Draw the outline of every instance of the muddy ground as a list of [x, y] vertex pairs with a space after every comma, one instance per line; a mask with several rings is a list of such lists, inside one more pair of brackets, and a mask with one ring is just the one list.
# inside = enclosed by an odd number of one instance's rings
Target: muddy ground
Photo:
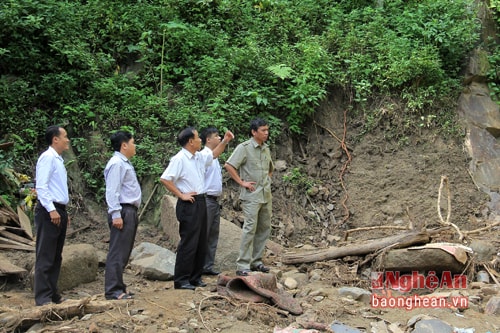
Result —
[[[383, 229], [350, 233], [348, 240], [344, 238], [346, 231], [354, 228], [378, 226], [407, 226], [430, 229], [441, 227], [437, 206], [442, 176], [447, 176], [451, 203], [450, 220], [465, 231], [484, 227], [491, 217], [487, 196], [476, 188], [468, 172], [468, 160], [460, 140], [445, 140], [431, 132], [421, 131], [402, 140], [389, 140], [384, 131], [359, 136], [361, 129], [351, 125], [344, 134], [342, 112], [324, 112], [307, 126], [305, 137], [296, 137], [284, 131], [273, 147], [274, 159], [287, 161], [273, 176], [274, 210], [272, 239], [286, 249], [337, 246], [396, 234], [402, 230]], [[268, 332], [307, 321], [329, 326], [335, 320], [368, 333], [373, 322], [398, 323], [403, 331], [409, 319], [418, 314], [432, 315], [458, 328], [474, 328], [476, 332], [500, 332], [500, 318], [483, 314], [486, 299], [479, 289], [468, 289], [467, 293], [478, 296], [468, 309], [376, 309], [366, 303], [339, 296], [338, 287], [355, 286], [369, 290], [369, 282], [364, 275], [371, 264], [370, 259], [360, 266], [365, 257], [354, 257], [295, 265], [282, 265], [279, 257], [268, 251], [265, 260], [281, 283], [283, 274], [294, 270], [316, 276], [290, 292], [302, 306], [307, 314], [300, 317], [289, 314], [269, 305], [244, 303], [217, 295], [216, 290], [217, 277], [206, 277], [207, 287], [194, 291], [174, 290], [172, 282], [148, 281], [128, 268], [125, 278], [135, 295], [135, 300], [114, 302], [112, 309], [81, 318], [53, 321], [37, 327], [38, 332], [247, 332]], [[0, 287], [0, 309], [30, 309], [35, 304], [28, 280], [5, 279]], [[107, 251], [107, 227], [103, 215], [100, 221], [93, 218], [91, 227], [68, 237], [68, 243], [89, 243], [102, 250]], [[96, 281], [64, 292], [65, 297], [81, 300], [86, 297], [103, 301], [103, 267], [100, 267]], [[238, 210], [237, 191], [228, 180], [223, 204], [223, 217], [237, 224], [242, 222], [242, 213]], [[153, 221], [142, 221], [135, 244], [145, 241], [168, 247], [168, 243]], [[500, 229], [496, 228], [468, 237], [485, 240], [500, 251]], [[82, 208], [73, 219], [73, 231], [90, 220]], [[435, 235], [434, 241], [458, 241], [457, 233], [451, 230]], [[11, 260], [20, 259], [22, 267], [31, 265], [26, 255], [9, 254]], [[442, 216], [446, 219], [448, 198], [444, 190], [441, 199]], [[351, 118], [347, 123], [356, 124]]]

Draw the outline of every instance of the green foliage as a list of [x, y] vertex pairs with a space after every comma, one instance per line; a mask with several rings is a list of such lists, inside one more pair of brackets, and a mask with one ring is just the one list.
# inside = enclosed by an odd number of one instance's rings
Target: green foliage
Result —
[[55, 0], [5, 0], [0, 3], [0, 102], [1, 135], [18, 134], [14, 151], [17, 161], [27, 173], [32, 171], [31, 165], [45, 145], [42, 141], [44, 129], [52, 123], [63, 124], [67, 129], [89, 191], [99, 197], [103, 194], [102, 170], [110, 154], [108, 146], [110, 133], [122, 127], [133, 129], [138, 148], [134, 163], [139, 177], [158, 175], [178, 148], [175, 143], [175, 135], [186, 126], [204, 127], [210, 125], [233, 130], [239, 142], [247, 138], [249, 120], [258, 115], [269, 120], [272, 140], [285, 128], [296, 135], [302, 133], [305, 125], [333, 85], [352, 95], [352, 110], [363, 110], [378, 96], [394, 101], [394, 108], [386, 107], [364, 112], [367, 131], [383, 121], [404, 132], [422, 126], [444, 126], [448, 109], [443, 107], [457, 92], [463, 60], [477, 39], [478, 27], [472, 0], [377, 1], [277, 0], [255, 1], [227, 0], [150, 0], [146, 1], [114, 0], [63, 1]]
[[282, 176], [282, 180], [290, 184], [300, 190], [305, 190], [303, 191], [308, 192], [312, 187], [317, 186], [319, 182], [303, 173], [300, 167], [296, 167]]
[[[500, 106], [500, 45], [492, 40], [486, 47], [487, 47], [490, 52], [488, 59], [489, 65], [489, 69], [487, 74], [489, 80], [488, 82], [492, 99], [496, 101]], [[490, 0], [490, 8], [493, 14], [495, 20], [498, 26], [500, 23], [500, 0]]]
[[[458, 80], [458, 75], [467, 54], [478, 39], [478, 29], [474, 13], [470, 11], [470, 1], [434, 1], [414, 2], [392, 1], [386, 3], [384, 8], [364, 7], [349, 13], [339, 22], [332, 22], [331, 28], [332, 32], [328, 32], [330, 48], [337, 48], [336, 58], [341, 66], [336, 69], [336, 81], [342, 85], [351, 84], [355, 91], [355, 100], [362, 103], [367, 101], [374, 91], [384, 94], [392, 94], [399, 91], [407, 91], [405, 98], [408, 102], [409, 109], [418, 113], [423, 111], [428, 104], [412, 100], [413, 99], [422, 100], [421, 94], [426, 94], [432, 89], [431, 98], [434, 99], [450, 92], [446, 89], [442, 91], [443, 82], [453, 79]], [[345, 35], [339, 35], [336, 31], [344, 26]]]

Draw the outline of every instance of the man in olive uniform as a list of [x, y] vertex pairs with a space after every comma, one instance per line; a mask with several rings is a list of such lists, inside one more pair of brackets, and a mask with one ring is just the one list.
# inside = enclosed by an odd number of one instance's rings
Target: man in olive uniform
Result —
[[262, 259], [266, 243], [270, 235], [272, 211], [271, 178], [274, 167], [269, 148], [266, 142], [269, 136], [269, 127], [266, 121], [260, 118], [255, 118], [250, 124], [251, 138], [237, 146], [232, 154], [225, 164], [225, 168], [231, 177], [240, 187], [240, 197], [244, 214], [244, 222], [240, 247], [236, 274], [240, 276], [247, 276], [253, 271], [268, 273], [270, 269], [263, 264]]

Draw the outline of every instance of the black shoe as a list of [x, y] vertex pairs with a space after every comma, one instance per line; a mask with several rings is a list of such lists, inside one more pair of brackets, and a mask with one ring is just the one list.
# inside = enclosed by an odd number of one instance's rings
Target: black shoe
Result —
[[196, 287], [193, 285], [189, 283], [177, 284], [174, 283], [174, 289], [180, 289], [195, 290]]
[[220, 272], [212, 270], [212, 269], [208, 270], [205, 270], [201, 273], [204, 275], [219, 275], [220, 273]]
[[196, 287], [205, 287], [208, 285], [200, 279], [196, 281], [192, 281], [191, 284], [192, 285]]
[[56, 301], [53, 301], [53, 303], [58, 304], [60, 304], [68, 300], [67, 298], [61, 297]]
[[259, 271], [264, 273], [268, 273], [270, 270], [270, 269], [262, 264], [260, 264], [256, 266], [251, 268], [253, 272], [254, 271]]
[[252, 271], [248, 269], [245, 269], [241, 270], [237, 270], [236, 273], [237, 276], [249, 276], [252, 272]]

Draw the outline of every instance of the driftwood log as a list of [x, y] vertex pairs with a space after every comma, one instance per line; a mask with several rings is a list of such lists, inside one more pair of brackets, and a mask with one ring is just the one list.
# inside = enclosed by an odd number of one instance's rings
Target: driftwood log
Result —
[[12, 332], [19, 328], [32, 326], [34, 324], [39, 322], [65, 320], [72, 317], [81, 316], [90, 313], [97, 313], [104, 312], [114, 307], [112, 301], [97, 301], [86, 298], [81, 300], [69, 300], [60, 304], [52, 304], [20, 310], [19, 311], [13, 310], [0, 313], [0, 327], [4, 328], [8, 332]]
[[342, 247], [332, 247], [325, 249], [297, 252], [289, 252], [282, 255], [282, 262], [285, 264], [292, 264], [312, 262], [341, 258], [347, 256], [360, 256], [375, 252], [385, 248], [404, 248], [414, 245], [430, 243], [430, 237], [427, 232], [409, 231], [409, 232], [356, 244], [349, 245]]

